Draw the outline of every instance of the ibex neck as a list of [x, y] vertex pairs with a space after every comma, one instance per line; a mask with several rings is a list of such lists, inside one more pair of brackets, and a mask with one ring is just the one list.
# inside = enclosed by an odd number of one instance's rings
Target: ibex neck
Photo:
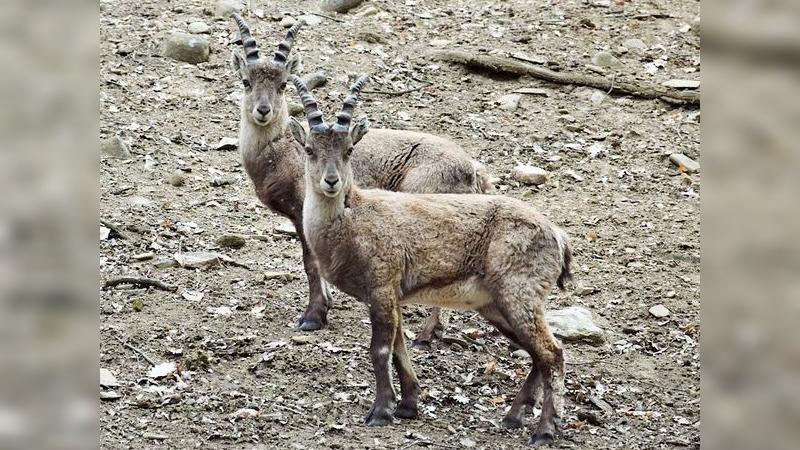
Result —
[[311, 241], [315, 240], [314, 236], [324, 235], [327, 229], [344, 216], [346, 201], [351, 189], [342, 192], [337, 196], [332, 198], [324, 195], [315, 190], [307, 180], [303, 208], [303, 229]]
[[242, 111], [240, 119], [240, 150], [243, 154], [247, 152], [260, 152], [270, 144], [282, 136], [288, 128], [289, 117], [286, 102], [284, 101], [276, 117], [270, 125], [264, 126], [257, 125], [251, 121], [247, 115], [250, 112]]

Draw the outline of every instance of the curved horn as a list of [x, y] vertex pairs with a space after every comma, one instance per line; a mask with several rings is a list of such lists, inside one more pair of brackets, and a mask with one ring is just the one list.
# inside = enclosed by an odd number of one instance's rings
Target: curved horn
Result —
[[337, 121], [334, 127], [335, 131], [349, 131], [350, 123], [355, 106], [361, 91], [368, 80], [368, 75], [362, 74], [354, 83], [350, 88], [350, 92], [345, 99], [341, 110], [337, 115]]
[[290, 79], [294, 85], [299, 95], [304, 108], [307, 119], [311, 130], [320, 126], [324, 126], [323, 115], [319, 109], [315, 99], [308, 89], [304, 82], [300, 78], [293, 74]]
[[232, 13], [231, 16], [235, 21], [239, 27], [240, 35], [245, 54], [246, 63], [249, 64], [257, 63], [260, 59], [259, 51], [256, 44], [255, 40], [252, 36], [249, 27], [238, 13]]
[[300, 19], [289, 29], [283, 41], [279, 45], [277, 50], [274, 55], [273, 62], [285, 66], [288, 60], [289, 55], [298, 31], [305, 23], [305, 20]]

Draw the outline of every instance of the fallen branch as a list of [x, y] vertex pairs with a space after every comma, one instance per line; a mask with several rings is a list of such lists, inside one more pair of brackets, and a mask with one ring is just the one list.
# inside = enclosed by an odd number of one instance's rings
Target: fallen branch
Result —
[[121, 284], [127, 284], [148, 287], [153, 287], [162, 290], [172, 292], [176, 292], [178, 288], [175, 286], [168, 285], [160, 281], [152, 279], [136, 277], [119, 277], [108, 280], [104, 283], [103, 289], [109, 289]]
[[490, 71], [490, 72], [522, 76], [526, 75], [554, 83], [587, 86], [605, 90], [613, 89], [618, 93], [625, 94], [647, 99], [660, 99], [672, 103], [700, 105], [700, 92], [681, 91], [652, 84], [640, 84], [620, 81], [596, 76], [556, 72], [545, 68], [503, 57], [484, 55], [475, 55], [460, 51], [435, 51], [430, 54], [432, 58], [452, 63], [460, 64], [470, 68]]
[[136, 353], [140, 356], [152, 366], [154, 367], [158, 364], [141, 350], [137, 348], [120, 337], [115, 332], [111, 332], [112, 336], [122, 344], [126, 348], [130, 349]]

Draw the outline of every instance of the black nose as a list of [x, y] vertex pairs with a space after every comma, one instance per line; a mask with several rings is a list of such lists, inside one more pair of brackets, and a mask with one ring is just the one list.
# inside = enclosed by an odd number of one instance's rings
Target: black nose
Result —
[[325, 177], [325, 182], [331, 187], [335, 186], [339, 181], [339, 178], [337, 177]]
[[257, 112], [263, 116], [267, 115], [271, 110], [270, 106], [266, 105], [261, 105], [257, 107]]

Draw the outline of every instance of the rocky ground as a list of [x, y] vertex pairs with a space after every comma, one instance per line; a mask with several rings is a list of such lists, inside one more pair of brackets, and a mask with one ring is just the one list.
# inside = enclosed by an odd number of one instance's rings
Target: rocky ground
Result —
[[[125, 275], [158, 279], [177, 291], [120, 287], [100, 291], [101, 337], [101, 446], [109, 449], [186, 448], [522, 448], [537, 420], [528, 415], [524, 430], [506, 431], [498, 425], [529, 368], [527, 355], [510, 352], [505, 341], [474, 313], [449, 313], [444, 336], [429, 352], [414, 351], [412, 357], [423, 388], [420, 419], [377, 429], [361, 424], [373, 396], [373, 381], [367, 351], [369, 328], [365, 307], [338, 292], [328, 328], [308, 335], [293, 328], [307, 297], [298, 241], [281, 229], [282, 220], [258, 204], [235, 150], [240, 84], [228, 67], [234, 28], [231, 21], [217, 15], [231, 5], [207, 1], [101, 0], [101, 211], [100, 272], [103, 280]], [[658, 83], [674, 80], [699, 80], [698, 0], [368, 1], [346, 14], [309, 15], [295, 47], [305, 58], [305, 72], [326, 70], [330, 82], [315, 92], [324, 110], [331, 111], [340, 103], [352, 73], [372, 73], [369, 89], [403, 94], [366, 94], [358, 108], [378, 127], [417, 129], [446, 135], [463, 145], [497, 177], [500, 193], [523, 199], [544, 211], [569, 232], [575, 255], [575, 283], [547, 300], [551, 311], [573, 306], [585, 307], [604, 331], [602, 343], [567, 341], [567, 407], [557, 448], [699, 448], [700, 175], [691, 163], [700, 159], [699, 109], [579, 87], [472, 71], [425, 57], [431, 49], [455, 49], [478, 53], [520, 56], [555, 70], [609, 76], [619, 80]], [[254, 1], [249, 21], [262, 50], [272, 51], [293, 19], [318, 9], [315, 1]], [[174, 60], [164, 43], [171, 39], [196, 40], [195, 64]], [[425, 310], [410, 306], [404, 316], [410, 336], [425, 320]], [[193, 252], [216, 252], [230, 258], [215, 265]]]

